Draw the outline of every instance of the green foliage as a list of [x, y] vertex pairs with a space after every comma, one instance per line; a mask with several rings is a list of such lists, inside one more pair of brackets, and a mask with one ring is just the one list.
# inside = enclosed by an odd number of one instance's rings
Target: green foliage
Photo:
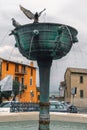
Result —
[[[3, 97], [7, 99], [9, 99], [10, 95], [11, 97], [11, 95], [13, 91], [14, 97], [17, 97], [15, 96], [19, 94], [20, 84], [18, 81], [14, 80], [13, 81], [13, 90], [11, 91], [6, 91], [0, 92], [0, 99], [2, 99], [2, 97]], [[21, 86], [21, 92], [25, 91], [23, 90], [26, 89], [26, 86], [22, 85]]]
[[[13, 81], [13, 90], [14, 96], [18, 95], [19, 93], [19, 91], [20, 83], [14, 80]], [[10, 95], [11, 97], [12, 91], [2, 91], [4, 92], [0, 92], [0, 99], [2, 99], [2, 97], [7, 98], [5, 99], [9, 99]]]
[[1, 93], [1, 99], [3, 97], [7, 99], [11, 96], [11, 91], [4, 91], [2, 92]]
[[[20, 82], [13, 80], [13, 92], [15, 96], [19, 94], [20, 88]], [[23, 90], [26, 89], [26, 86], [22, 84], [21, 85], [21, 92], [25, 91]]]
[[20, 84], [18, 81], [13, 80], [13, 92], [15, 96], [19, 94], [19, 90]]

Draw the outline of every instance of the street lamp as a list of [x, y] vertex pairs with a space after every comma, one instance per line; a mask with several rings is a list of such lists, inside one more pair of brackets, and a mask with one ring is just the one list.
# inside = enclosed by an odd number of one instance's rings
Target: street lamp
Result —
[[73, 106], [74, 104], [74, 97], [75, 97], [77, 92], [77, 88], [75, 87], [74, 86], [71, 90], [71, 94], [73, 95]]
[[11, 94], [12, 100], [13, 102], [14, 99], [14, 95], [15, 97], [13, 90]]

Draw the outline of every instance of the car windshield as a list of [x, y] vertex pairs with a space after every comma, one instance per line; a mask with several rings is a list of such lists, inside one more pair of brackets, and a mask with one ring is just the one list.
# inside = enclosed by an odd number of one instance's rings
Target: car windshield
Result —
[[56, 110], [60, 109], [58, 110], [64, 109], [64, 106], [63, 105], [59, 105], [51, 104], [50, 107], [50, 109], [58, 109]]
[[10, 107], [10, 102], [5, 102], [0, 104], [0, 108], [5, 108]]

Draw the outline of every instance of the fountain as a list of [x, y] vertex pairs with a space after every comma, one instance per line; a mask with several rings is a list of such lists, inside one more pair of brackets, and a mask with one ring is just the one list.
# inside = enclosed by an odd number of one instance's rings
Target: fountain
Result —
[[77, 30], [73, 28], [70, 26], [61, 24], [53, 23], [39, 23], [38, 20], [39, 17], [43, 11], [42, 11], [38, 14], [36, 11], [35, 15], [33, 14], [28, 10], [20, 6], [20, 8], [27, 17], [31, 19], [34, 19], [34, 23], [27, 24], [25, 25], [21, 25], [14, 20], [13, 23], [13, 24], [16, 28], [12, 31], [13, 36], [14, 35], [16, 42], [16, 48], [17, 46], [21, 54], [31, 60], [36, 60], [38, 64], [39, 69], [40, 83], [40, 104], [39, 123], [39, 130], [50, 130], [50, 122], [49, 105], [50, 105], [49, 100], [49, 95], [50, 71], [51, 65], [53, 60], [59, 59], [66, 55], [70, 50], [73, 44], [73, 43], [77, 42]]

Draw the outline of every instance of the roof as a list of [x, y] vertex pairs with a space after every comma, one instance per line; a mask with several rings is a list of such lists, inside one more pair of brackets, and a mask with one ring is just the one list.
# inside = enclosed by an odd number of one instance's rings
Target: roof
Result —
[[23, 65], [34, 68], [36, 69], [37, 68], [26, 63], [14, 61], [3, 58], [0, 57], [0, 61], [3, 61], [1, 60], [5, 61], [17, 64]]
[[78, 73], [83, 74], [87, 74], [87, 69], [83, 68], [67, 68], [66, 72], [67, 71], [69, 70], [71, 73]]

